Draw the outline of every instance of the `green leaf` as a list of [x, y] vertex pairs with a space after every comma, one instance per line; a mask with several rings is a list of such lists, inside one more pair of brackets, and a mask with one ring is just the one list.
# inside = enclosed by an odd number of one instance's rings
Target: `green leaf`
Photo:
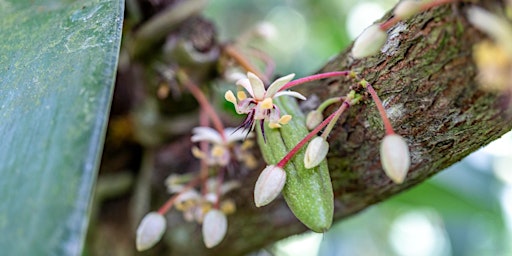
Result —
[[0, 0], [0, 136], [1, 140], [0, 153], [0, 244], [2, 255], [81, 255], [87, 225], [92, 191], [100, 159], [116, 70], [120, 43], [124, 4], [122, 0], [84, 1], [47, 0], [43, 1], [22, 0]]

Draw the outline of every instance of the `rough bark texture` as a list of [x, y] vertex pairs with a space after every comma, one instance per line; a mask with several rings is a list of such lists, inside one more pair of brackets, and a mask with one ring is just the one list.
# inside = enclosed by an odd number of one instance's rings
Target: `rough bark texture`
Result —
[[[469, 25], [464, 16], [466, 4], [456, 4], [433, 9], [398, 24], [389, 31], [390, 39], [381, 55], [354, 61], [347, 52], [342, 53], [325, 66], [321, 71], [354, 70], [372, 84], [382, 99], [395, 131], [406, 139], [411, 150], [412, 166], [404, 183], [400, 185], [393, 184], [384, 174], [380, 166], [379, 151], [380, 141], [384, 135], [383, 125], [374, 103], [369, 98], [360, 104], [352, 107], [344, 114], [329, 139], [331, 147], [328, 157], [335, 197], [335, 220], [338, 221], [371, 205], [382, 201], [423, 181], [512, 129], [512, 123], [505, 113], [508, 107], [503, 104], [502, 96], [481, 90], [476, 80], [477, 70], [472, 59], [472, 46], [486, 37]], [[171, 213], [168, 218], [170, 228], [165, 236], [173, 255], [240, 255], [266, 246], [282, 238], [305, 231], [305, 227], [295, 219], [282, 199], [258, 210], [252, 202], [252, 191], [258, 172], [252, 172], [243, 179], [243, 187], [233, 196], [237, 202], [237, 213], [229, 216], [229, 233], [220, 245], [212, 249], [206, 249], [202, 243], [200, 226], [184, 222], [178, 212]], [[302, 91], [311, 98], [323, 99], [345, 95], [354, 81], [346, 78], [333, 78], [310, 84]], [[483, 4], [492, 4], [500, 1], [478, 1]]]

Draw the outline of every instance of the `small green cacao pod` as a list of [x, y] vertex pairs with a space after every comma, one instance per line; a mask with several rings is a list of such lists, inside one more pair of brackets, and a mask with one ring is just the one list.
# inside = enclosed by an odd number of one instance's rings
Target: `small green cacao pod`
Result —
[[[332, 185], [326, 160], [324, 160], [316, 167], [308, 169], [304, 166], [305, 148], [301, 148], [298, 152], [284, 167], [286, 174], [286, 182], [282, 191], [284, 197], [290, 209], [299, 220], [311, 230], [319, 233], [326, 231], [331, 227], [334, 208]], [[264, 141], [261, 131], [257, 125], [258, 143], [266, 161], [269, 165], [278, 163], [295, 145], [309, 133], [305, 123], [305, 116], [300, 110], [294, 99], [287, 96], [283, 96], [274, 99], [274, 103], [279, 107], [282, 115], [288, 114], [293, 116], [293, 119], [287, 124], [277, 129], [270, 129], [265, 123], [265, 132], [266, 142]]]

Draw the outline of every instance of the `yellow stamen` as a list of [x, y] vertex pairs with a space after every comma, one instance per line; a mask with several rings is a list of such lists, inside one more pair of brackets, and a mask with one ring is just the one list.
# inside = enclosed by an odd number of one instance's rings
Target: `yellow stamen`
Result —
[[212, 205], [209, 203], [203, 203], [201, 206], [202, 216], [199, 216], [198, 222], [201, 223], [203, 222], [204, 215], [209, 211], [212, 209]]
[[282, 126], [278, 123], [271, 123], [273, 122], [269, 123], [269, 127], [273, 129], [278, 128], [279, 128]]
[[237, 94], [237, 98], [241, 101], [247, 98], [246, 94], [244, 94], [246, 93], [242, 91], [238, 91]]
[[290, 115], [283, 115], [279, 120], [278, 122], [281, 124], [287, 124], [292, 118], [292, 116]]
[[223, 201], [220, 206], [220, 210], [226, 215], [234, 213], [236, 211], [236, 207], [235, 203], [231, 200], [228, 199]]
[[221, 157], [225, 152], [225, 151], [224, 147], [219, 145], [215, 145], [212, 149], [212, 155], [215, 157]]
[[186, 209], [185, 204], [185, 202], [177, 202], [174, 204], [175, 208], [176, 209], [180, 211], [184, 211]]
[[255, 169], [257, 167], [258, 163], [255, 158], [251, 155], [245, 155], [243, 159], [245, 165], [250, 169]]
[[176, 202], [175, 207], [177, 210], [182, 211], [186, 211], [190, 209], [196, 205], [196, 204], [195, 200], [194, 200], [191, 199], [180, 202]]
[[260, 107], [263, 109], [272, 109], [273, 107], [273, 103], [272, 98], [265, 98], [261, 103]]
[[205, 156], [205, 155], [198, 147], [194, 147], [193, 146], [192, 151], [193, 156], [199, 159], [203, 159]]
[[242, 151], [243, 150], [246, 150], [250, 148], [254, 145], [254, 141], [250, 140], [244, 140], [241, 146]]
[[235, 106], [237, 103], [237, 101], [232, 91], [230, 90], [228, 90], [225, 94], [224, 96], [227, 101], [233, 103]]

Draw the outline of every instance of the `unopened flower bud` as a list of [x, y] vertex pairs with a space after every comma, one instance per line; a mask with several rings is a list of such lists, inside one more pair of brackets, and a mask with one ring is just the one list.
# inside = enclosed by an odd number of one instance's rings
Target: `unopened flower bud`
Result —
[[257, 25], [254, 30], [256, 35], [264, 39], [265, 40], [269, 40], [275, 38], [278, 33], [276, 28], [272, 23], [268, 22], [262, 22], [258, 24]]
[[381, 143], [380, 152], [381, 161], [384, 171], [389, 178], [394, 182], [398, 184], [402, 183], [406, 176], [409, 169], [410, 163], [410, 156], [408, 147], [406, 142], [400, 135], [394, 134], [385, 136]]
[[309, 169], [318, 166], [325, 158], [327, 154], [329, 149], [329, 145], [325, 140], [324, 138], [320, 137], [315, 137], [309, 144], [306, 150], [304, 160], [304, 166]]
[[412, 16], [417, 13], [421, 10], [422, 3], [421, 1], [413, 0], [402, 0], [402, 1], [398, 3], [393, 12], [394, 16], [395, 16], [401, 19], [406, 19]]
[[226, 234], [227, 230], [227, 220], [226, 215], [222, 212], [215, 209], [211, 209], [205, 216], [203, 222], [202, 229], [203, 239], [204, 243], [207, 248], [211, 248], [217, 245], [222, 241]]
[[156, 244], [160, 240], [166, 229], [166, 221], [164, 217], [160, 214], [156, 212], [150, 212], [143, 218], [137, 230], [136, 235], [136, 249], [139, 251], [147, 250]]
[[323, 116], [321, 112], [317, 110], [313, 110], [308, 113], [306, 119], [306, 125], [309, 130], [312, 130], [316, 127], [323, 121]]
[[352, 56], [357, 59], [367, 57], [375, 54], [379, 52], [379, 51], [385, 43], [387, 39], [387, 33], [379, 28], [379, 24], [374, 24], [365, 29], [361, 34], [355, 41], [352, 50]]
[[281, 168], [274, 165], [269, 165], [262, 171], [255, 185], [254, 196], [255, 206], [260, 207], [266, 205], [273, 201], [279, 194], [283, 188], [286, 180], [286, 172]]

